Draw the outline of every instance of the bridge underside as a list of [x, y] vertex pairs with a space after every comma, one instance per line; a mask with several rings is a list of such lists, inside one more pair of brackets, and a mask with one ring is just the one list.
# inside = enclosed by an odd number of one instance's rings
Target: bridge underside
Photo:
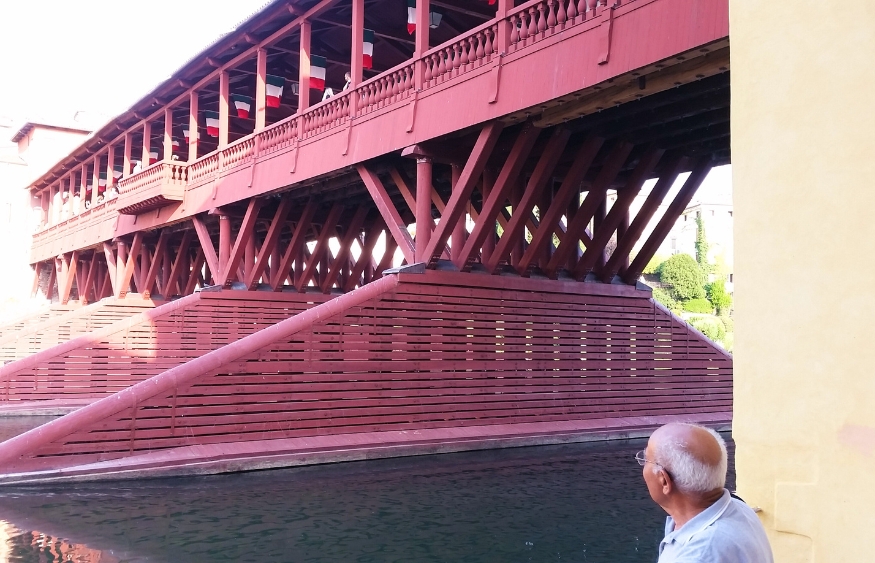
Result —
[[[712, 167], [729, 162], [729, 54], [725, 39], [569, 95], [322, 174], [302, 182], [247, 196], [257, 168], [242, 168], [215, 182], [211, 194], [230, 191], [240, 197], [186, 218], [156, 223], [161, 211], [148, 210], [147, 227], [37, 263], [35, 285], [67, 304], [150, 299], [158, 306], [26, 354], [6, 353], [12, 361], [0, 369], [3, 404], [86, 405], [57, 420], [0, 444], [1, 483], [217, 472], [350, 459], [630, 435], [674, 419], [724, 425], [731, 418], [731, 357], [657, 304], [637, 279]], [[3, 336], [20, 347], [29, 337]], [[633, 200], [649, 190], [634, 214]]]

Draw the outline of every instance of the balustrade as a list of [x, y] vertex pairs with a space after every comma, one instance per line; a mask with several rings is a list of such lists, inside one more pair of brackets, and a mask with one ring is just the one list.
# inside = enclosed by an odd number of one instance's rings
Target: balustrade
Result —
[[350, 116], [350, 98], [351, 92], [345, 91], [307, 110], [301, 117], [301, 126], [300, 137], [304, 138], [321, 133], [339, 125], [347, 120]]
[[431, 87], [489, 63], [496, 53], [496, 41], [498, 25], [490, 24], [476, 29], [470, 33], [449, 43], [432, 50], [423, 57], [424, 75], [423, 80], [427, 87]]
[[415, 86], [414, 71], [414, 64], [410, 63], [395, 68], [362, 84], [355, 90], [357, 97], [357, 108], [359, 114], [365, 114], [397, 102], [408, 97], [413, 91]]

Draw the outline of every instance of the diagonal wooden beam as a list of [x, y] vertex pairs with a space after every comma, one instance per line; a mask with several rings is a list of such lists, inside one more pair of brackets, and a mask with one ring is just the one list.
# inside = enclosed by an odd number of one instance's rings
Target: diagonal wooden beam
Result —
[[389, 170], [390, 176], [404, 199], [406, 204], [410, 210], [411, 213], [415, 214], [415, 198], [407, 182], [397, 169], [398, 168], [392, 167]]
[[664, 172], [653, 188], [623, 236], [619, 237], [617, 247], [605, 266], [598, 273], [600, 279], [605, 283], [610, 283], [615, 275], [620, 271], [632, 250], [651, 220], [656, 211], [682, 171], [688, 164], [688, 159], [677, 153], [670, 161]]
[[117, 283], [116, 254], [110, 242], [103, 242], [103, 248], [105, 257], [107, 264], [107, 269], [112, 288], [112, 294], [116, 295], [118, 290]]
[[393, 263], [395, 252], [397, 248], [397, 243], [392, 237], [386, 236], [386, 246], [385, 251], [379, 263], [376, 267], [373, 276], [375, 280], [380, 275], [381, 275], [383, 271], [391, 267]]
[[531, 212], [536, 203], [540, 199], [546, 185], [560, 159], [570, 137], [570, 131], [561, 127], [556, 129], [546, 145], [534, 169], [524, 190], [523, 195], [513, 213], [507, 227], [504, 231], [495, 249], [485, 264], [488, 273], [494, 273], [500, 263], [504, 261], [510, 253], [513, 244], [519, 241], [527, 222], [531, 223]]
[[109, 268], [103, 273], [103, 281], [100, 285], [99, 293], [96, 296], [98, 300], [102, 299], [106, 296], [110, 296], [114, 294], [112, 284], [116, 278], [110, 274]]
[[347, 226], [346, 232], [340, 243], [340, 249], [325, 277], [321, 285], [321, 289], [323, 293], [328, 293], [331, 287], [335, 282], [344, 266], [348, 263], [348, 259], [353, 241], [359, 237], [363, 225], [369, 209], [361, 205], [357, 210]]
[[301, 252], [305, 238], [311, 226], [313, 217], [317, 209], [316, 203], [312, 199], [307, 202], [297, 223], [288, 246], [276, 270], [272, 268], [270, 285], [274, 292], [281, 291], [285, 280], [289, 273], [292, 263], [301, 259], [299, 255]]
[[359, 258], [351, 269], [344, 290], [348, 292], [355, 288], [366, 266], [370, 263], [373, 258], [373, 251], [381, 233], [384, 228], [384, 224], [381, 217], [376, 217], [373, 222], [369, 230], [366, 232], [361, 254]]
[[402, 220], [394, 204], [385, 189], [384, 185], [377, 175], [368, 169], [366, 165], [360, 164], [356, 167], [362, 179], [377, 207], [392, 236], [396, 241], [410, 264], [414, 261], [414, 241], [407, 230], [407, 226]]
[[580, 147], [576, 153], [573, 161], [551, 203], [546, 212], [542, 214], [539, 227], [533, 231], [532, 240], [518, 265], [521, 275], [526, 272], [539, 254], [547, 244], [552, 244], [552, 235], [556, 233], [560, 241], [564, 240], [565, 232], [561, 224], [562, 217], [568, 210], [569, 205], [573, 204], [576, 210], [579, 203], [574, 201], [575, 196], [579, 197], [581, 182], [604, 143], [604, 139], [599, 137], [589, 137]]
[[713, 164], [708, 158], [703, 158], [694, 164], [693, 170], [657, 225], [652, 232], [626, 271], [621, 274], [622, 280], [629, 285], [634, 284], [669, 232], [686, 207], [701, 184], [712, 168]]
[[598, 207], [605, 198], [607, 189], [615, 180], [632, 150], [634, 145], [620, 141], [613, 149], [607, 158], [574, 217], [566, 228], [566, 234], [547, 266], [546, 272], [549, 277], [554, 278], [559, 267], [567, 261], [573, 252], [577, 252], [581, 240], [590, 221], [593, 217]]
[[[92, 255], [83, 286], [79, 292], [80, 303], [85, 304], [88, 300], [88, 293], [94, 283], [97, 269], [98, 255], [96, 251], [92, 253]], [[95, 298], [98, 299], [96, 288], [95, 289]]]
[[121, 298], [125, 298], [128, 292], [131, 281], [135, 268], [135, 266], [141, 250], [143, 242], [143, 231], [135, 233], [126, 261], [124, 270], [121, 274], [117, 293], [117, 297]]
[[46, 298], [51, 301], [54, 291], [54, 287], [57, 280], [57, 274], [56, 261], [52, 259], [49, 270], [49, 278], [46, 293], [47, 293]]
[[597, 229], [594, 230], [592, 240], [572, 272], [572, 277], [581, 280], [596, 267], [599, 257], [603, 258], [605, 248], [627, 213], [631, 204], [663, 155], [665, 151], [652, 146], [646, 150], [628, 179], [625, 186], [617, 190], [617, 198]]
[[305, 267], [297, 288], [299, 292], [305, 292], [307, 285], [314, 276], [317, 268], [317, 264], [324, 258], [324, 253], [328, 248], [328, 241], [337, 234], [337, 224], [343, 212], [343, 207], [340, 202], [335, 202], [324, 221], [315, 245]]
[[218, 277], [219, 265], [219, 260], [214, 246], [210, 237], [208, 229], [206, 225], [200, 217], [194, 216], [192, 222], [199, 240], [200, 245], [203, 251], [204, 259], [214, 278]]
[[[155, 282], [159, 268], [162, 266], [165, 253], [167, 249], [168, 241], [170, 234], [170, 230], [165, 228], [159, 236], [155, 251], [153, 255], [150, 267], [146, 275], [142, 285], [141, 292], [146, 299], [150, 298], [151, 294], [151, 289]], [[169, 296], [164, 295], [165, 299]]]
[[232, 273], [237, 271], [245, 252], [247, 244], [253, 235], [255, 226], [262, 203], [262, 200], [258, 198], [251, 198], [250, 200], [235, 242], [225, 269], [220, 275], [216, 284], [230, 287], [233, 281]]
[[[471, 153], [458, 179], [457, 190], [452, 193], [440, 220], [432, 234], [425, 252], [425, 260], [429, 268], [434, 268], [440, 255], [445, 249], [447, 243], [457, 223], [465, 212], [476, 183], [480, 177], [503, 129], [503, 124], [495, 120], [485, 125], [482, 129]], [[533, 126], [525, 124], [521, 136], [531, 134], [526, 132]], [[412, 260], [408, 257], [408, 263], [412, 264]]]
[[200, 279], [200, 272], [206, 260], [205, 257], [205, 252], [203, 248], [199, 248], [196, 253], [196, 255], [189, 273], [188, 279], [182, 293], [185, 295], [189, 295], [193, 293], [196, 285]]
[[73, 251], [69, 258], [63, 255], [59, 258], [62, 260], [62, 275], [59, 279], [61, 283], [59, 285], [59, 299], [62, 304], [67, 304], [69, 301], [73, 283], [76, 276], [77, 267], [79, 256], [79, 251]]
[[255, 264], [251, 267], [250, 272], [245, 282], [248, 288], [252, 290], [256, 288], [258, 284], [258, 280], [264, 272], [268, 262], [268, 258], [273, 252], [277, 244], [279, 244], [279, 237], [284, 226], [292, 205], [290, 198], [283, 198], [280, 202], [278, 206], [256, 259]]
[[179, 288], [178, 282], [183, 264], [188, 257], [189, 248], [194, 234], [192, 230], [186, 230], [183, 235], [174, 261], [171, 267], [170, 273], [167, 279], [166, 287], [164, 290], [167, 298], [172, 292], [174, 287]]
[[[477, 220], [459, 256], [456, 266], [461, 270], [469, 269], [471, 263], [480, 249], [488, 233], [492, 232], [496, 220], [505, 204], [509, 191], [515, 182], [519, 181], [520, 172], [536, 142], [541, 130], [536, 128], [530, 123], [526, 123], [518, 134], [513, 146], [487, 198], [484, 202]], [[460, 190], [452, 194], [451, 201], [455, 201], [463, 192]], [[468, 195], [470, 197], [470, 189]]]

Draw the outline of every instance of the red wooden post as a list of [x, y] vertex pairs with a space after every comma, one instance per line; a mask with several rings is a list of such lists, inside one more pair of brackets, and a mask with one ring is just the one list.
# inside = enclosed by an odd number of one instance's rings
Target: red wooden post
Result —
[[198, 133], [198, 112], [199, 100], [197, 91], [191, 90], [189, 97], [189, 122], [188, 127], [189, 131], [188, 162], [193, 162], [197, 159]]
[[79, 200], [75, 212], [77, 214], [82, 213], [85, 209], [85, 201], [87, 196], [88, 180], [88, 168], [87, 163], [81, 166], [80, 171], [80, 179]]
[[92, 208], [97, 204], [97, 200], [99, 189], [100, 167], [100, 156], [95, 156], [92, 161], [92, 186], [91, 200], [90, 202]]
[[56, 209], [56, 204], [54, 200], [55, 193], [54, 188], [54, 184], [50, 184], [48, 188], [48, 197], [47, 220], [47, 224], [52, 225], [56, 223], [55, 213]]
[[352, 0], [351, 49], [351, 63], [350, 67], [351, 81], [351, 88], [353, 88], [361, 82], [363, 77], [363, 69], [364, 11], [365, 9], [364, 0]]
[[510, 44], [510, 22], [501, 20], [507, 16], [508, 11], [514, 7], [514, 0], [497, 0], [496, 18], [499, 19], [495, 49], [500, 56], [506, 53]]
[[415, 43], [415, 48], [414, 57], [418, 58], [422, 56], [429, 48], [430, 18], [430, 0], [416, 0], [416, 20]]
[[127, 132], [124, 137], [123, 169], [122, 177], [125, 178], [129, 177], [131, 172], [132, 148], [132, 142], [133, 136], [131, 132]]
[[[453, 231], [451, 239], [451, 258], [454, 262], [459, 259], [463, 247], [465, 243], [465, 239], [467, 234], [466, 226], [467, 220], [467, 215], [463, 214], [457, 222]], [[457, 164], [453, 164], [451, 170], [451, 187], [452, 191], [458, 190], [458, 183], [461, 175], [462, 167]]]
[[[495, 249], [497, 230], [496, 232], [495, 223], [493, 220], [491, 226], [487, 226], [487, 232], [481, 247], [481, 256], [483, 260], [487, 260], [491, 256]], [[492, 190], [495, 180], [495, 174], [493, 169], [489, 168], [484, 168], [481, 181], [481, 190], [482, 202], [486, 202]]]
[[219, 76], [220, 80], [219, 91], [219, 131], [218, 148], [223, 148], [229, 144], [229, 106], [230, 102], [229, 83], [229, 73], [226, 71], [222, 71]]
[[[113, 145], [109, 145], [107, 149], [107, 162], [105, 170], [107, 186], [107, 191], [111, 185], [115, 186], [116, 182], [114, 175], [115, 148]], [[117, 191], [117, 185], [116, 188]]]
[[118, 277], [117, 274], [118, 271], [116, 253], [113, 249], [111, 243], [104, 241], [103, 246], [104, 254], [107, 265], [107, 277], [110, 281], [113, 296], [117, 294]]
[[218, 284], [218, 278], [226, 271], [231, 251], [231, 231], [230, 218], [226, 215], [220, 213], [219, 220], [219, 232], [218, 269], [214, 274]]
[[116, 265], [115, 271], [116, 277], [116, 284], [114, 290], [115, 297], [119, 297], [126, 293], [128, 289], [127, 287], [122, 287], [123, 274], [125, 270], [127, 261], [127, 246], [125, 242], [121, 240], [118, 240], [116, 246], [116, 253], [115, 251]]
[[172, 161], [173, 151], [172, 141], [173, 141], [172, 135], [173, 127], [173, 108], [167, 107], [164, 111], [164, 128], [163, 151], [163, 160], [167, 162]]
[[266, 86], [267, 52], [265, 48], [258, 48], [256, 56], [256, 84], [255, 107], [255, 131], [259, 131], [265, 127], [266, 123]]
[[434, 224], [431, 211], [432, 177], [432, 159], [427, 157], [418, 157], [417, 161], [416, 198], [416, 214], [415, 256], [414, 261], [419, 262], [425, 261], [425, 254]]
[[143, 170], [148, 167], [150, 163], [151, 143], [151, 123], [147, 121], [143, 121], [142, 155], [140, 168]]
[[298, 113], [302, 113], [309, 107], [310, 93], [311, 53], [311, 23], [308, 21], [302, 21], [300, 27], [299, 70], [299, 90]]

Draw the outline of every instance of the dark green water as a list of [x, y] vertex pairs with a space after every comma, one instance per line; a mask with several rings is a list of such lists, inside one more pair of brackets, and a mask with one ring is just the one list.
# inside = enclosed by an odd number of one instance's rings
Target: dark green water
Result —
[[74, 561], [83, 563], [142, 562], [170, 563], [399, 562], [653, 562], [662, 533], [664, 514], [649, 498], [633, 453], [645, 446], [643, 440], [499, 450], [353, 463], [211, 477], [121, 482], [34, 489], [0, 489], [0, 563], [24, 563]]

